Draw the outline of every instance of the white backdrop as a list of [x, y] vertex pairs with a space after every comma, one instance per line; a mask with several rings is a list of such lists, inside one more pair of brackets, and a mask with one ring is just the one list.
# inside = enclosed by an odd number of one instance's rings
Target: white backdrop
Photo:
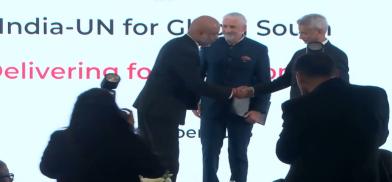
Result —
[[[389, 68], [391, 62], [389, 56], [392, 39], [389, 32], [392, 28], [389, 18], [392, 14], [389, 1], [377, 0], [360, 2], [352, 0], [310, 1], [305, 0], [289, 1], [262, 1], [200, 0], [196, 1], [176, 0], [112, 1], [79, 1], [75, 0], [61, 1], [40, 0], [36, 1], [2, 1], [0, 9], [0, 159], [7, 163], [11, 171], [15, 173], [15, 182], [34, 181], [54, 181], [41, 174], [38, 167], [42, 153], [48, 141], [50, 134], [55, 130], [68, 125], [70, 114], [77, 95], [89, 88], [99, 86], [104, 69], [116, 68], [122, 79], [117, 91], [117, 100], [120, 107], [130, 107], [140, 90], [160, 48], [167, 41], [187, 31], [187, 21], [204, 14], [213, 16], [220, 20], [227, 13], [236, 11], [244, 14], [248, 20], [248, 36], [268, 46], [272, 69], [284, 68], [295, 51], [306, 46], [298, 38], [296, 21], [301, 16], [311, 13], [319, 13], [326, 16], [331, 26], [331, 34], [328, 39], [347, 53], [349, 61], [351, 83], [382, 86], [392, 96]], [[249, 146], [249, 182], [269, 181], [286, 176], [288, 166], [280, 162], [275, 155], [275, 144], [282, 127], [280, 104], [289, 98], [288, 89], [273, 94], [270, 112], [265, 126], [258, 125], [254, 127], [252, 140]], [[181, 129], [189, 134], [181, 137], [180, 171], [178, 179], [182, 182], [194, 182], [201, 181], [201, 144], [198, 136], [199, 120], [189, 112], [185, 124]], [[230, 175], [227, 156], [227, 144], [222, 147], [219, 175], [222, 182], [229, 181]], [[100, 75], [86, 73], [92, 66], [99, 70]], [[390, 138], [383, 147], [392, 150], [392, 143]], [[132, 72], [126, 69], [132, 64]], [[128, 26], [123, 26], [128, 18]], [[89, 24], [92, 20], [91, 33]]]

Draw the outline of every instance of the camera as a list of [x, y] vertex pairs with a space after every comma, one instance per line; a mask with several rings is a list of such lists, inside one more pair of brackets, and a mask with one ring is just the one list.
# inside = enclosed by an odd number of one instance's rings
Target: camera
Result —
[[[100, 86], [102, 89], [106, 89], [109, 92], [115, 97], [116, 96], [116, 92], [115, 90], [118, 86], [119, 83], [121, 79], [119, 75], [115, 73], [106, 73], [102, 81]], [[131, 110], [127, 108], [121, 108], [121, 114], [126, 121], [127, 121], [130, 126], [130, 127], [133, 131], [134, 127], [134, 119], [133, 114]]]
[[101, 83], [101, 88], [108, 90], [111, 94], [115, 96], [115, 90], [118, 86], [119, 83], [121, 79], [120, 76], [114, 73], [109, 73], [105, 74], [104, 78]]

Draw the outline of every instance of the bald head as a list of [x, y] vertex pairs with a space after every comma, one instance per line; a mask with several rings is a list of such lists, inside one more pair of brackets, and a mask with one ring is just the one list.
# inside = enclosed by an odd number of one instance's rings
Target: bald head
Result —
[[5, 175], [3, 174], [8, 173], [8, 169], [6, 164], [2, 161], [0, 159], [0, 175]]
[[208, 46], [216, 40], [218, 36], [220, 28], [220, 25], [218, 21], [214, 18], [209, 16], [201, 16], [197, 18], [192, 22], [188, 31], [188, 35], [195, 41], [202, 46]]
[[13, 181], [11, 180], [9, 171], [6, 164], [2, 161], [0, 159], [0, 182], [9, 182]]

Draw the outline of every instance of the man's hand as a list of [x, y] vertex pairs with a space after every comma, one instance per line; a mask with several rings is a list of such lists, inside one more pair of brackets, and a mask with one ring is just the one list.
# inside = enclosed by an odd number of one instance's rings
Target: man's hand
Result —
[[192, 111], [195, 116], [200, 118], [200, 110], [192, 110]]
[[121, 108], [121, 112], [122, 118], [123, 116], [125, 120], [126, 118], [127, 123], [131, 126], [134, 127], [134, 123], [135, 123], [133, 114], [132, 110], [125, 108]]
[[192, 110], [192, 111], [195, 116], [200, 118], [201, 114], [200, 109], [200, 103], [199, 101], [197, 110]]
[[253, 97], [254, 95], [254, 91], [253, 87], [244, 86], [240, 86], [238, 87], [233, 89], [233, 96], [238, 98], [242, 98]]
[[246, 113], [244, 117], [246, 118], [245, 120], [250, 123], [252, 124], [257, 123], [262, 124], [260, 125], [265, 125], [265, 119], [264, 121], [265, 116], [266, 115], [257, 111], [250, 111]]

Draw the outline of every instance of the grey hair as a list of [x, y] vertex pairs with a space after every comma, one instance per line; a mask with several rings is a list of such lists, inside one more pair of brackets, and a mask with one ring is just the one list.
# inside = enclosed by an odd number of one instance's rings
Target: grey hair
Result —
[[233, 13], [229, 13], [224, 16], [224, 18], [228, 16], [231, 16], [238, 17], [245, 26], [247, 23], [247, 21], [244, 15], [240, 13], [236, 12], [231, 12]]
[[328, 24], [326, 19], [323, 15], [317, 14], [310, 14], [306, 15], [297, 20], [297, 24], [300, 25], [311, 26], [309, 27], [314, 28], [324, 31], [322, 32], [327, 32], [328, 28]]

